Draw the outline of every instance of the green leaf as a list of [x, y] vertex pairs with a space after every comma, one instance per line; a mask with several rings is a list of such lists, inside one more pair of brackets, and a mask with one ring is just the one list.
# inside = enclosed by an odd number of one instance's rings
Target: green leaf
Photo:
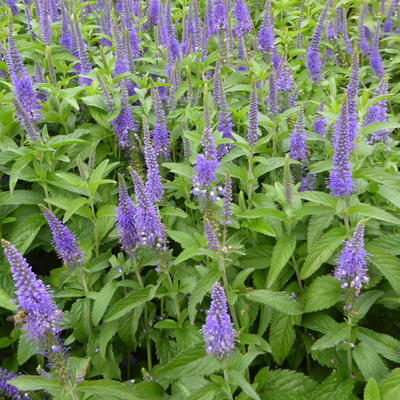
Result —
[[305, 261], [300, 274], [300, 279], [305, 279], [309, 277], [318, 270], [323, 263], [329, 259], [338, 246], [340, 242], [344, 240], [346, 236], [346, 232], [345, 228], [332, 228], [319, 239], [313, 247], [311, 251], [308, 255]]
[[12, 302], [10, 297], [1, 287], [0, 289], [0, 307], [2, 307], [8, 310], [15, 312], [17, 309], [16, 305]]
[[190, 234], [186, 232], [180, 231], [169, 230], [168, 232], [168, 236], [181, 245], [183, 249], [198, 246], [198, 244], [195, 238]]
[[333, 276], [327, 275], [325, 276], [321, 276], [314, 279], [310, 286], [306, 287], [303, 292], [304, 304], [304, 313], [312, 312], [321, 310], [326, 309], [331, 307], [341, 300], [340, 290], [341, 292], [340, 284]]
[[243, 375], [239, 372], [235, 370], [231, 369], [233, 370], [228, 370], [228, 374], [231, 378], [231, 382], [239, 385], [243, 391], [245, 393], [250, 397], [255, 400], [261, 400], [257, 393], [251, 385], [251, 384], [247, 382]]
[[11, 384], [21, 391], [28, 391], [45, 390], [57, 397], [58, 399], [62, 392], [63, 392], [63, 388], [56, 382], [46, 377], [38, 376], [21, 375], [8, 381]]
[[88, 199], [83, 197], [81, 197], [72, 201], [69, 206], [66, 210], [65, 215], [64, 213], [63, 223], [66, 223], [72, 215], [73, 215], [82, 207], [87, 204], [88, 204]]
[[190, 247], [183, 249], [183, 250], [175, 260], [173, 260], [173, 264], [176, 265], [180, 264], [182, 262], [199, 255], [199, 247], [197, 246], [193, 246], [195, 247]]
[[378, 385], [376, 381], [372, 376], [368, 381], [366, 387], [365, 385], [364, 394], [364, 400], [381, 400], [381, 398]]
[[254, 270], [254, 268], [246, 268], [238, 273], [235, 278], [233, 282], [231, 287], [233, 290], [241, 288], [244, 284], [244, 283], [247, 278]]
[[371, 133], [383, 130], [392, 130], [398, 128], [400, 128], [400, 124], [395, 122], [388, 121], [386, 122], [379, 122], [373, 123], [363, 127], [361, 130], [361, 135], [364, 137]]
[[312, 215], [308, 223], [307, 236], [307, 245], [308, 253], [310, 253], [313, 246], [314, 246], [315, 242], [321, 235], [324, 229], [326, 229], [330, 225], [333, 218], [333, 214], [326, 215]]
[[202, 375], [202, 376], [211, 374], [222, 367], [221, 363], [216, 358], [206, 354], [203, 342], [185, 349], [167, 364], [161, 367], [157, 372], [157, 376], [158, 376], [168, 379], [178, 379], [182, 377], [194, 375]]
[[98, 325], [106, 310], [116, 289], [116, 286], [114, 282], [108, 282], [101, 290], [100, 292], [95, 295], [95, 300], [93, 305], [92, 316], [93, 325], [97, 326]]
[[0, 192], [0, 205], [15, 205], [13, 206], [22, 205], [32, 205], [30, 204], [36, 205], [43, 200], [43, 195], [36, 192], [31, 191], [27, 190], [14, 190], [13, 194], [6, 192]]
[[387, 334], [380, 333], [373, 331], [369, 329], [360, 327], [359, 331], [357, 336], [359, 340], [387, 359], [392, 361], [396, 363], [400, 363], [399, 351], [400, 347], [400, 341]]
[[256, 209], [248, 210], [241, 212], [237, 213], [236, 216], [239, 217], [248, 219], [257, 218], [267, 217], [276, 218], [281, 220], [285, 220], [285, 214], [280, 211], [277, 210], [272, 208], [260, 208]]
[[294, 328], [294, 323], [299, 322], [297, 317], [274, 312], [271, 324], [270, 330], [269, 341], [274, 359], [278, 365], [281, 365], [288, 355], [292, 347], [296, 337], [296, 334]]
[[365, 316], [372, 305], [382, 296], [384, 292], [376, 290], [369, 290], [361, 295], [358, 302], [357, 315], [355, 319], [355, 321], [359, 321]]
[[107, 107], [103, 96], [99, 94], [95, 95], [82, 97], [82, 99], [81, 99], [86, 105], [96, 107], [101, 109], [105, 111], [107, 111]]
[[381, 396], [382, 400], [395, 400], [400, 399], [400, 368], [395, 368], [397, 369], [392, 370], [389, 375], [382, 380], [379, 384], [379, 389]]
[[284, 314], [289, 315], [300, 315], [302, 312], [300, 306], [297, 301], [286, 292], [278, 292], [267, 289], [261, 290], [255, 290], [250, 292], [245, 295], [247, 299], [260, 303], [266, 304], [278, 311]]
[[354, 384], [354, 380], [348, 377], [348, 375], [342, 372], [335, 372], [330, 375], [320, 386], [312, 395], [311, 400], [348, 400], [353, 388]]
[[335, 329], [329, 332], [323, 336], [319, 339], [312, 345], [311, 350], [323, 350], [329, 348], [334, 347], [343, 340], [348, 339], [350, 332], [350, 326], [346, 323], [339, 323]]
[[24, 254], [38, 234], [41, 228], [44, 224], [45, 220], [42, 214], [37, 214], [33, 213], [26, 217], [19, 219], [19, 223], [13, 225], [11, 230], [9, 234], [9, 238], [10, 242], [14, 244], [20, 253]]
[[119, 382], [110, 380], [92, 380], [82, 382], [77, 385], [77, 391], [83, 393], [87, 395], [94, 395], [98, 398], [106, 398], [109, 396], [123, 400], [144, 400], [141, 396], [139, 397], [133, 387], [130, 387]]
[[301, 373], [288, 370], [269, 370], [265, 368], [256, 377], [254, 381], [260, 385], [258, 392], [263, 400], [310, 400], [310, 394], [315, 392], [318, 386], [318, 384], [310, 378]]
[[356, 214], [377, 219], [383, 221], [398, 225], [400, 225], [400, 219], [381, 209], [368, 204], [359, 204], [349, 208], [349, 213], [352, 215]]
[[303, 191], [305, 192], [300, 192], [297, 194], [301, 199], [309, 201], [315, 203], [320, 204], [336, 209], [337, 199], [327, 193], [315, 191]]
[[218, 267], [215, 266], [207, 272], [200, 280], [196, 286], [195, 290], [194, 290], [189, 299], [188, 310], [189, 319], [192, 325], [194, 323], [197, 312], [196, 306], [201, 302], [206, 294], [211, 291], [211, 289], [215, 283], [220, 279], [221, 273]]
[[269, 288], [274, 284], [280, 273], [287, 263], [292, 255], [294, 250], [296, 246], [296, 238], [291, 238], [286, 234], [280, 238], [275, 245], [272, 253], [271, 264], [269, 271], [267, 280]]
[[367, 253], [372, 254], [371, 261], [380, 271], [386, 278], [397, 294], [400, 296], [400, 259], [392, 255], [378, 246], [371, 243], [366, 246]]
[[157, 286], [151, 286], [143, 289], [138, 290], [126, 296], [113, 305], [111, 309], [107, 313], [104, 319], [104, 322], [108, 322], [113, 321], [124, 316], [134, 308], [145, 303], [153, 298], [155, 293], [157, 289]]
[[185, 176], [190, 178], [193, 174], [193, 169], [191, 166], [181, 163], [163, 163], [162, 165], [170, 170], [179, 176]]
[[249, 225], [249, 229], [252, 231], [258, 232], [271, 237], [275, 237], [276, 235], [275, 231], [267, 224], [266, 224], [264, 220], [260, 219], [255, 219], [257, 220], [251, 220], [247, 222]]
[[380, 380], [388, 373], [388, 369], [381, 358], [374, 350], [374, 349], [363, 342], [358, 343], [353, 350], [353, 357], [357, 366], [362, 374], [365, 380], [368, 381], [371, 377]]
[[12, 167], [10, 173], [9, 182], [10, 192], [12, 196], [16, 184], [19, 178], [20, 173], [24, 168], [32, 159], [32, 154], [28, 154], [16, 160]]
[[35, 345], [29, 342], [26, 336], [22, 334], [19, 338], [18, 344], [17, 357], [18, 365], [23, 365], [32, 356], [36, 353]]

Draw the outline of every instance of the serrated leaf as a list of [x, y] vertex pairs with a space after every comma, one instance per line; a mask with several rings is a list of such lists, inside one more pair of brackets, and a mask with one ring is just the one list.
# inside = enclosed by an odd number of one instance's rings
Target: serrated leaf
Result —
[[183, 249], [196, 247], [198, 244], [195, 238], [190, 234], [186, 232], [181, 231], [169, 230], [168, 232], [168, 236], [181, 245]]
[[43, 200], [43, 195], [36, 192], [31, 191], [27, 190], [14, 190], [13, 194], [6, 192], [0, 192], [0, 205], [15, 205], [13, 206], [22, 205], [32, 205], [30, 204], [36, 205]]
[[100, 292], [95, 295], [95, 300], [93, 306], [92, 315], [92, 319], [94, 326], [98, 325], [106, 310], [116, 289], [116, 286], [114, 282], [108, 282], [101, 290]]
[[382, 400], [395, 400], [400, 399], [400, 368], [395, 368], [397, 369], [392, 370], [389, 375], [382, 380], [379, 384], [379, 390], [381, 394]]
[[395, 129], [400, 127], [400, 124], [395, 122], [389, 121], [385, 122], [376, 122], [363, 127], [361, 130], [361, 135], [364, 137], [371, 133], [383, 130], [390, 130]]
[[96, 380], [86, 381], [82, 382], [77, 385], [77, 391], [83, 393], [87, 395], [95, 395], [99, 398], [102, 397], [109, 396], [123, 400], [142, 400], [142, 397], [137, 395], [133, 387], [121, 384], [120, 382], [109, 380]]
[[301, 279], [306, 279], [314, 273], [319, 269], [323, 262], [327, 261], [336, 249], [341, 241], [345, 240], [346, 234], [346, 230], [343, 228], [333, 228], [326, 233], [316, 242], [311, 251], [308, 255], [305, 261], [300, 274]]
[[312, 345], [311, 350], [323, 350], [329, 348], [334, 347], [343, 340], [348, 339], [350, 332], [350, 328], [348, 324], [344, 323], [340, 323], [334, 330], [329, 332], [323, 336], [319, 339]]
[[280, 238], [275, 245], [272, 253], [271, 264], [269, 271], [267, 280], [268, 284], [269, 289], [275, 282], [283, 268], [284, 268], [292, 255], [294, 250], [296, 246], [296, 238], [291, 238], [286, 234]]
[[304, 291], [302, 296], [304, 299], [304, 312], [308, 313], [325, 309], [330, 308], [342, 299], [340, 293], [341, 289], [340, 284], [333, 276], [321, 276], [314, 279], [310, 286], [306, 287]]
[[357, 310], [357, 315], [355, 319], [357, 321], [361, 320], [367, 313], [371, 306], [382, 296], [384, 292], [376, 290], [369, 290], [361, 295], [359, 299]]
[[194, 246], [196, 247], [190, 247], [183, 249], [183, 250], [173, 262], [174, 265], [177, 265], [186, 260], [199, 255], [199, 250], [198, 246]]
[[255, 382], [259, 383], [261, 388], [258, 392], [263, 400], [309, 400], [311, 393], [315, 392], [318, 386], [318, 384], [310, 378], [301, 373], [288, 370], [266, 370], [266, 372], [255, 377]]
[[300, 306], [297, 301], [286, 292], [278, 292], [267, 289], [263, 289], [261, 290], [255, 290], [250, 292], [245, 295], [247, 299], [260, 303], [266, 304], [278, 311], [284, 314], [289, 315], [300, 315], [302, 312]]
[[105, 359], [106, 357], [107, 344], [108, 344], [116, 332], [118, 327], [117, 328], [117, 324], [113, 323], [103, 323], [100, 328], [100, 332], [98, 341], [99, 345], [99, 351], [101, 356]]
[[192, 167], [182, 163], [163, 163], [162, 165], [170, 170], [179, 176], [183, 176], [190, 177], [193, 175], [193, 169]]
[[348, 400], [350, 394], [351, 394], [354, 384], [354, 380], [344, 373], [339, 372], [335, 372], [328, 377], [312, 395], [311, 400]]
[[13, 192], [16, 184], [19, 178], [20, 173], [24, 168], [32, 159], [32, 154], [28, 154], [16, 160], [11, 169], [9, 179], [9, 186], [11, 195], [13, 195]]
[[215, 283], [220, 279], [221, 275], [219, 268], [215, 266], [206, 273], [200, 280], [198, 284], [189, 299], [188, 310], [189, 319], [192, 325], [194, 323], [197, 312], [196, 307], [203, 299], [206, 294], [211, 291], [211, 289]]
[[254, 268], [246, 268], [238, 273], [235, 278], [233, 282], [231, 287], [233, 290], [241, 288], [243, 285], [248, 276], [254, 271]]
[[236, 214], [237, 217], [248, 219], [257, 218], [268, 217], [275, 218], [281, 220], [285, 220], [285, 214], [280, 211], [277, 210], [272, 208], [260, 208], [256, 209], [249, 210], [243, 211], [241, 211]]
[[318, 237], [322, 234], [323, 230], [327, 228], [330, 224], [333, 218], [332, 214], [327, 215], [313, 215], [310, 219], [308, 224], [307, 235], [307, 245], [308, 253], [310, 253], [313, 246]]
[[297, 194], [301, 199], [309, 201], [315, 203], [320, 204], [336, 209], [337, 199], [327, 193], [315, 191], [303, 191], [305, 192], [300, 192]]
[[371, 377], [380, 380], [388, 373], [388, 369], [379, 355], [375, 352], [373, 348], [367, 345], [363, 342], [358, 343], [353, 350], [353, 357], [357, 366], [362, 374], [365, 380], [368, 381]]
[[270, 330], [269, 341], [274, 359], [278, 365], [281, 365], [288, 355], [296, 337], [296, 334], [294, 329], [294, 325], [297, 321], [296, 317], [274, 312], [273, 318], [272, 318]]
[[400, 350], [400, 341], [387, 334], [379, 333], [366, 328], [360, 327], [357, 337], [362, 342], [387, 359], [392, 361], [396, 363], [400, 363], [399, 348]]
[[381, 272], [386, 278], [397, 294], [400, 296], [400, 259], [392, 255], [376, 245], [372, 244], [368, 244], [366, 247], [367, 252], [372, 255], [371, 261]]
[[394, 216], [388, 212], [384, 210], [368, 204], [359, 204], [349, 208], [349, 213], [352, 215], [356, 214], [377, 219], [383, 221], [398, 225], [400, 225], [400, 219]]
[[58, 383], [46, 377], [38, 376], [34, 376], [24, 375], [22, 376], [18, 376], [9, 381], [10, 384], [14, 386], [18, 389], [22, 391], [27, 391], [46, 390], [51, 394], [59, 398], [60, 394], [62, 393], [63, 389]]
[[17, 357], [18, 365], [23, 365], [32, 356], [36, 353], [36, 350], [34, 345], [28, 341], [24, 334], [19, 337], [18, 344]]
[[249, 382], [247, 382], [243, 375], [239, 372], [235, 370], [228, 370], [228, 374], [230, 377], [232, 382], [239, 385], [243, 391], [245, 393], [251, 398], [255, 400], [261, 400], [259, 396]]
[[64, 213], [63, 223], [66, 223], [72, 215], [73, 215], [82, 207], [87, 204], [88, 204], [88, 199], [83, 197], [81, 197], [72, 201], [69, 206], [66, 210], [65, 215]]
[[153, 298], [157, 288], [157, 286], [151, 286], [136, 291], [126, 296], [113, 305], [104, 318], [104, 322], [110, 322], [122, 317], [136, 307], [145, 303]]
[[16, 311], [17, 309], [16, 305], [11, 301], [11, 297], [1, 288], [0, 289], [0, 307], [2, 307], [8, 310], [12, 311]]
[[366, 387], [365, 385], [364, 394], [364, 400], [381, 400], [381, 398], [378, 385], [375, 379], [373, 377], [368, 380]]
[[216, 358], [206, 354], [203, 342], [185, 349], [181, 352], [166, 365], [161, 367], [157, 372], [158, 376], [170, 379], [178, 379], [184, 376], [197, 375], [202, 375], [202, 376], [211, 374], [222, 367], [221, 363]]

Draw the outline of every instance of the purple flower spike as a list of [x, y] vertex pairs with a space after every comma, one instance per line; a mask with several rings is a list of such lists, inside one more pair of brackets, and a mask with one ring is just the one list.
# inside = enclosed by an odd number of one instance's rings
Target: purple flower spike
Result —
[[270, 0], [266, 0], [265, 2], [263, 18], [262, 24], [259, 31], [258, 36], [258, 41], [260, 45], [260, 51], [265, 54], [269, 53], [272, 49], [274, 44], [275, 38], [274, 27], [272, 18], [271, 13], [271, 4]]
[[152, 100], [155, 117], [155, 121], [153, 133], [153, 139], [154, 147], [157, 153], [163, 155], [164, 159], [167, 159], [169, 155], [169, 134], [168, 129], [166, 123], [165, 114], [162, 103], [159, 96], [158, 91], [152, 88], [151, 93]]
[[273, 69], [271, 67], [269, 75], [269, 84], [268, 105], [268, 109], [270, 118], [273, 119], [278, 113], [277, 92], [277, 86], [275, 73]]
[[[383, 98], [370, 107], [364, 121], [364, 126], [367, 126], [373, 123], [382, 122], [387, 122], [387, 102], [386, 98]], [[379, 130], [368, 135], [366, 139], [368, 144], [372, 145], [381, 142], [385, 144], [389, 141], [390, 130]], [[387, 94], [388, 90], [388, 81], [384, 79], [380, 81], [380, 82], [374, 94], [374, 98], [380, 96]]]
[[305, 130], [305, 123], [304, 112], [302, 107], [299, 112], [298, 116], [293, 132], [291, 136], [290, 145], [290, 152], [289, 154], [292, 159], [297, 160], [303, 162], [303, 163], [307, 161], [306, 135]]
[[214, 31], [216, 32], [221, 29], [225, 29], [227, 25], [227, 21], [226, 17], [225, 6], [224, 0], [215, 0], [214, 5], [214, 7], [212, 13], [212, 19]]
[[258, 105], [257, 88], [255, 79], [253, 77], [251, 85], [250, 99], [249, 104], [248, 130], [247, 136], [247, 140], [251, 147], [254, 147], [257, 142], [257, 136], [258, 114]]
[[335, 272], [335, 278], [340, 281], [342, 289], [353, 292], [355, 296], [359, 296], [363, 284], [368, 284], [369, 280], [367, 273], [368, 272], [367, 267], [368, 262], [367, 259], [368, 255], [364, 247], [364, 224], [360, 222], [356, 227], [352, 237], [349, 241], [347, 241], [337, 260], [337, 266]]
[[115, 216], [116, 226], [119, 237], [121, 248], [125, 251], [132, 257], [134, 256], [134, 252], [139, 241], [139, 237], [137, 231], [135, 223], [136, 219], [136, 211], [132, 201], [129, 196], [125, 183], [121, 175], [119, 178], [119, 201]]
[[77, 240], [71, 233], [65, 225], [59, 220], [56, 217], [49, 209], [43, 207], [42, 212], [46, 219], [53, 235], [54, 245], [59, 257], [63, 260], [63, 262], [73, 269], [78, 265], [82, 263], [82, 256], [81, 252], [77, 246]]
[[[232, 132], [233, 125], [227, 102], [226, 96], [221, 83], [221, 97], [220, 108], [218, 118], [219, 118], [218, 125], [218, 130], [223, 133], [222, 137], [224, 138], [233, 139]], [[225, 155], [230, 149], [230, 145], [223, 144], [219, 146], [218, 153], [221, 156]], [[219, 81], [221, 78], [219, 75]]]
[[23, 327], [29, 340], [38, 345], [45, 340], [46, 332], [54, 336], [58, 337], [60, 330], [58, 326], [61, 319], [61, 312], [55, 304], [51, 294], [48, 289], [43, 283], [34, 273], [24, 257], [18, 252], [14, 245], [3, 239], [1, 241], [5, 255], [11, 267], [11, 272], [15, 282], [18, 308], [25, 311], [27, 316], [24, 322]]
[[129, 170], [134, 186], [136, 197], [136, 212], [135, 223], [139, 238], [140, 244], [145, 247], [154, 246], [158, 249], [164, 249], [166, 243], [165, 228], [161, 221], [161, 218], [158, 210], [152, 202], [148, 192], [141, 178], [136, 171], [129, 167]]
[[325, 129], [327, 122], [326, 118], [323, 115], [319, 114], [323, 112], [325, 107], [324, 103], [321, 103], [321, 104], [318, 109], [318, 111], [317, 118], [314, 120], [313, 125], [314, 131], [321, 136], [325, 136]]
[[14, 373], [9, 372], [5, 369], [0, 368], [0, 393], [4, 394], [10, 398], [10, 399], [17, 400], [29, 400], [30, 398], [28, 394], [22, 395], [22, 393], [16, 387], [6, 382], [16, 377], [18, 375], [12, 374]]
[[143, 116], [143, 130], [144, 152], [147, 169], [147, 178], [146, 189], [150, 197], [152, 202], [160, 202], [162, 199], [163, 190], [160, 177], [159, 166], [157, 160], [157, 155], [152, 143], [150, 136], [150, 133], [146, 118]]
[[358, 29], [358, 33], [359, 39], [358, 37], [359, 46], [361, 49], [364, 56], [364, 57], [368, 57], [371, 51], [370, 46], [368, 42], [368, 40], [365, 35], [365, 25], [364, 27], [365, 15], [367, 14], [368, 10], [368, 5], [364, 4], [362, 8], [360, 13]]
[[127, 89], [124, 83], [121, 86], [121, 109], [120, 113], [117, 118], [112, 121], [111, 123], [116, 133], [119, 145], [122, 149], [126, 150], [130, 149], [131, 145], [131, 141], [130, 137], [129, 132], [134, 132], [137, 130], [136, 125], [131, 113], [131, 108], [129, 103], [129, 99]]
[[156, 26], [158, 22], [159, 14], [159, 9], [160, 7], [159, 0], [150, 0], [148, 8], [147, 21], [147, 26], [149, 27]]
[[298, 192], [311, 191], [315, 190], [316, 176], [316, 175], [309, 172], [306, 174], [308, 175], [302, 176], [301, 180], [301, 184], [298, 190], [300, 191]]
[[353, 182], [349, 158], [351, 147], [349, 127], [349, 122], [347, 98], [345, 94], [341, 107], [334, 136], [334, 148], [333, 167], [330, 174], [328, 187], [330, 188], [333, 196], [346, 198], [345, 197], [349, 196], [353, 189]]
[[379, 51], [380, 26], [380, 22], [378, 22], [373, 39], [372, 44], [370, 59], [371, 66], [376, 74], [381, 80], [384, 76], [384, 69]]
[[222, 359], [227, 358], [230, 352], [234, 350], [237, 332], [232, 326], [231, 319], [229, 315], [224, 290], [220, 284], [216, 282], [213, 287], [211, 297], [212, 301], [206, 318], [206, 322], [201, 329], [201, 333], [203, 334], [207, 353], [216, 355], [218, 358]]
[[208, 219], [204, 218], [204, 229], [205, 231], [208, 248], [211, 250], [217, 249], [220, 247], [219, 244], [216, 231], [213, 225]]
[[307, 65], [311, 78], [315, 84], [320, 80], [322, 72], [321, 69], [321, 63], [319, 55], [319, 49], [323, 31], [325, 21], [327, 16], [328, 10], [331, 4], [331, 0], [327, 0], [327, 1], [322, 11], [318, 21], [315, 29], [310, 47], [307, 50]]
[[252, 27], [252, 25], [248, 9], [246, 7], [244, 0], [235, 0], [234, 11], [235, 9], [236, 25], [236, 35], [240, 37], [241, 36], [245, 33], [251, 31]]
[[221, 216], [223, 220], [222, 224], [226, 226], [231, 224], [232, 210], [233, 209], [232, 202], [232, 180], [231, 178], [228, 174], [225, 179], [225, 184], [223, 192], [222, 208], [221, 212]]
[[357, 129], [358, 125], [357, 120], [357, 97], [360, 81], [360, 72], [358, 52], [357, 48], [355, 47], [352, 58], [352, 68], [348, 86], [347, 87], [348, 110], [349, 116], [349, 137], [350, 145], [356, 139], [357, 135]]

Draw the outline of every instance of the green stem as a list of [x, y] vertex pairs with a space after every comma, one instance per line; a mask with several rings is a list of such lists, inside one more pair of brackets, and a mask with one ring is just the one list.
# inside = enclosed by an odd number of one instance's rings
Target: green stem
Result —
[[97, 258], [99, 255], [99, 247], [98, 230], [98, 226], [97, 219], [94, 207], [94, 202], [92, 197], [90, 198], [90, 202], [91, 208], [93, 221], [94, 227], [95, 248], [95, 252]]
[[178, 319], [180, 318], [180, 308], [177, 296], [172, 279], [168, 271], [166, 271], [166, 272], [172, 293], [173, 301], [174, 301], [175, 309]]
[[[146, 348], [147, 356], [148, 370], [150, 371], [152, 368], [152, 360], [151, 341], [149, 335], [146, 335]], [[134, 263], [136, 276], [141, 287], [144, 288], [144, 286], [141, 275], [140, 274], [140, 269], [138, 264], [135, 259]], [[144, 305], [144, 316], [146, 329], [148, 329], [149, 325], [148, 318], [148, 310], [146, 302]], [[128, 360], [128, 365], [130, 365], [130, 360]]]
[[253, 148], [251, 148], [251, 152], [250, 157], [248, 161], [249, 162], [248, 181], [248, 208], [250, 208], [250, 203], [252, 198], [253, 182], [253, 173], [252, 169], [253, 159]]
[[349, 329], [350, 327], [348, 342], [347, 355], [347, 359], [349, 375], [351, 378], [352, 374], [352, 356], [351, 337], [351, 332], [352, 324], [350, 316], [348, 319]]
[[344, 222], [347, 234], [351, 233], [350, 232], [349, 219], [349, 217], [347, 205], [347, 199], [344, 199], [344, 204], [343, 211], [344, 209], [344, 214], [343, 219], [344, 217]]
[[226, 385], [228, 389], [228, 396], [230, 400], [233, 400], [233, 397], [230, 385], [229, 377], [228, 372], [227, 364], [224, 360], [223, 365], [224, 363], [224, 378]]

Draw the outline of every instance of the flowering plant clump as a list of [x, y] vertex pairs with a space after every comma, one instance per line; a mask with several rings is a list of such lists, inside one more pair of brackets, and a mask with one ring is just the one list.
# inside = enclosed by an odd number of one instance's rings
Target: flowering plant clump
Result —
[[400, 391], [400, 339], [398, 325], [400, 286], [400, 188], [399, 167], [400, 92], [398, 64], [400, 17], [399, 1], [157, 0], [111, 0], [75, 1], [45, 0], [0, 0], [0, 240], [0, 399], [83, 400], [193, 400], [197, 399], [308, 400], [394, 400]]

